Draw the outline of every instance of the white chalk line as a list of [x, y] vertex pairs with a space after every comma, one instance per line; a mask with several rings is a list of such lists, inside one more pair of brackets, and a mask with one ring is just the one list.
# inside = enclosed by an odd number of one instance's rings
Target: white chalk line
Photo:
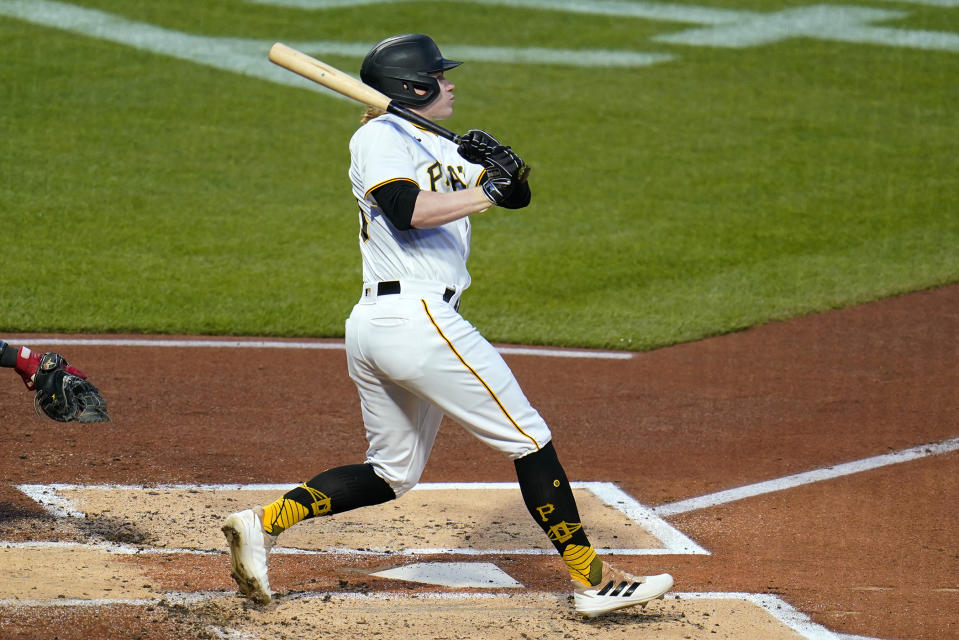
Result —
[[[645, 527], [666, 546], [664, 550], [618, 550], [610, 553], [634, 554], [638, 551], [647, 554], [689, 553], [704, 554], [710, 553], [669, 525], [662, 518], [827, 480], [959, 450], [959, 437], [943, 441], [766, 481], [649, 508], [636, 501], [612, 483], [578, 482], [571, 483], [573, 487], [590, 490], [606, 504], [618, 509], [633, 520]], [[69, 500], [59, 495], [60, 491], [97, 488], [108, 490], [133, 490], [147, 487], [110, 485], [24, 484], [17, 487], [57, 517], [86, 517]], [[283, 491], [292, 485], [274, 484], [254, 485], [166, 485], [152, 489], [209, 491], [218, 490], [258, 490]], [[517, 489], [516, 483], [422, 483], [413, 490]], [[477, 551], [446, 550], [459, 553], [495, 553], [495, 551]], [[435, 549], [408, 550], [409, 554], [440, 551]], [[529, 553], [541, 553], [543, 550], [530, 550]]]
[[[0, 14], [27, 21], [184, 60], [281, 84], [314, 90], [345, 100], [349, 99], [268, 62], [267, 54], [274, 41], [226, 37], [214, 37], [190, 34], [124, 18], [118, 15], [53, 0], [0, 0]], [[675, 55], [664, 53], [649, 53], [627, 50], [574, 50], [528, 47], [469, 46], [462, 49], [448, 48], [447, 55], [470, 53], [470, 60], [519, 64], [545, 64], [591, 68], [599, 66], [628, 68], [650, 66], [675, 59]], [[291, 46], [313, 55], [332, 55], [363, 58], [375, 42], [312, 41], [308, 42], [289, 42]]]
[[[724, 24], [743, 21], [763, 14], [755, 11], [730, 9], [664, 2], [641, 2], [634, 0], [580, 0], [573, 2], [566, 0], [487, 0], [487, 4], [518, 8], [523, 8], [591, 15], [605, 15], [661, 21], [700, 24]], [[418, 0], [244, 0], [248, 3], [298, 9], [310, 11], [320, 11], [381, 4], [411, 3]], [[879, 1], [950, 8], [959, 6], [959, 0], [877, 0]], [[476, 0], [453, 0], [466, 4], [475, 4]]]
[[[708, 26], [682, 32], [658, 35], [652, 39], [662, 42], [695, 46], [724, 47], [758, 46], [796, 37], [815, 38], [845, 42], [959, 52], [959, 33], [874, 27], [870, 22], [905, 17], [905, 12], [874, 11], [859, 15], [851, 7], [820, 5], [766, 14], [664, 3], [601, 0], [582, 2], [557, 2], [553, 0], [494, 0], [500, 4], [537, 9], [689, 23]], [[50, 27], [280, 84], [312, 90], [344, 101], [348, 98], [269, 63], [266, 55], [273, 42], [246, 38], [212, 37], [186, 33], [128, 19], [107, 12], [52, 0], [0, 0], [0, 15]], [[479, 62], [565, 66], [639, 68], [677, 60], [677, 56], [671, 53], [597, 49], [557, 49], [545, 47], [497, 47], [454, 44], [446, 48], [449, 55]], [[289, 43], [312, 55], [363, 57], [373, 42], [314, 41]], [[917, 3], [951, 7], [959, 0], [912, 0]], [[313, 5], [350, 7], [348, 0], [322, 1]], [[820, 14], [826, 11], [833, 13], [824, 20]], [[273, 4], [281, 4], [281, 0], [263, 0]], [[370, 4], [369, 0], [359, 0], [359, 4]], [[292, 0], [305, 7], [303, 0]]]
[[[811, 38], [829, 41], [959, 52], [959, 33], [881, 27], [874, 24], [907, 18], [908, 13], [896, 10], [878, 10], [841, 4], [812, 3], [808, 6], [800, 6], [767, 12], [707, 7], [665, 2], [643, 2], [629, 0], [486, 0], [486, 4], [537, 10], [702, 25], [687, 31], [652, 36], [655, 42], [704, 47], [745, 47], [760, 46], [797, 38]], [[246, 0], [251, 3], [319, 11], [361, 5], [381, 4], [376, 0]], [[946, 8], [959, 7], [959, 0], [881, 0], [898, 4], [907, 3]], [[643, 64], [654, 64], [669, 60], [653, 54], [643, 54]], [[534, 61], [552, 50], [525, 49]], [[450, 46], [451, 55], [473, 60], [485, 58], [460, 54]], [[612, 52], [594, 52], [599, 55], [598, 65]], [[414, 0], [382, 0], [383, 5]], [[453, 0], [472, 5], [476, 0]]]
[[769, 493], [776, 492], [809, 484], [932, 456], [959, 450], [959, 436], [938, 443], [925, 445], [824, 468], [783, 477], [658, 506], [651, 510], [660, 516], [668, 516], [702, 509]]
[[[476, 557], [512, 555], [523, 556], [550, 556], [556, 553], [554, 549], [536, 548], [519, 549], [515, 548], [503, 549], [442, 548], [407, 548], [395, 550], [391, 549], [360, 549], [341, 547], [332, 547], [321, 550], [292, 547], [278, 545], [271, 548], [270, 555], [303, 556], [312, 556], [316, 555], [409, 557], [451, 555]], [[227, 551], [171, 547], [142, 547], [106, 542], [38, 541], [0, 541], [0, 549], [4, 548], [26, 550], [66, 550], [70, 549], [103, 552], [120, 555], [183, 555], [216, 556], [225, 555]], [[626, 556], [678, 555], [676, 551], [668, 549], [612, 548], [598, 548], [603, 555]]]
[[[140, 347], [151, 348], [204, 348], [322, 350], [345, 350], [344, 341], [315, 342], [268, 340], [158, 339], [87, 338], [33, 337], [20, 339], [30, 345], [72, 346]], [[522, 355], [544, 357], [583, 359], [628, 360], [635, 356], [630, 352], [524, 347], [494, 346], [502, 355]]]
[[[750, 603], [761, 608], [774, 618], [807, 640], [850, 640], [854, 637], [839, 635], [818, 624], [777, 596], [766, 594], [754, 594], [739, 592], [676, 592], [668, 594], [668, 598], [687, 601], [706, 600], [738, 600]], [[171, 592], [159, 594], [153, 598], [122, 599], [118, 598], [90, 599], [61, 598], [48, 600], [34, 599], [0, 599], [0, 608], [55, 607], [98, 607], [149, 606], [164, 602], [172, 604], [193, 605], [212, 600], [237, 598], [233, 592], [202, 591], [198, 592]], [[318, 591], [281, 595], [276, 599], [281, 602], [324, 600], [409, 600], [413, 601], [432, 600], [491, 600], [500, 598], [500, 594], [492, 593], [421, 592], [414, 594], [391, 592], [360, 593], [350, 592], [322, 592]], [[549, 600], [566, 597], [548, 592], [527, 592], [527, 596]], [[233, 637], [233, 631], [222, 626], [219, 630], [226, 637]]]
[[[671, 555], [684, 554], [709, 555], [709, 552], [669, 524], [648, 507], [640, 503], [612, 483], [604, 482], [570, 482], [572, 488], [590, 492], [606, 505], [617, 510], [647, 531], [664, 546], [653, 548], [603, 548], [602, 553], [612, 555]], [[285, 492], [297, 484], [293, 482], [286, 484], [214, 484], [116, 485], [112, 484], [88, 485], [55, 483], [51, 484], [23, 484], [15, 486], [56, 518], [87, 518], [86, 514], [69, 498], [61, 494], [72, 491], [167, 491], [192, 492], [254, 491]], [[432, 548], [410, 548], [399, 550], [386, 550], [362, 551], [354, 549], [312, 550], [276, 546], [271, 553], [286, 554], [313, 554], [336, 553], [347, 555], [385, 554], [410, 556], [447, 554], [480, 556], [509, 554], [524, 555], [541, 555], [555, 553], [552, 549], [527, 548], [515, 549]], [[420, 483], [412, 491], [519, 491], [519, 484], [515, 483]], [[152, 553], [196, 553], [196, 550], [156, 548]], [[114, 545], [107, 548], [121, 550], [126, 553], [135, 553], [138, 548]]]
[[[670, 594], [681, 599], [740, 599], [757, 605], [802, 637], [811, 640], [871, 640], [865, 637], [837, 634], [819, 625], [778, 597], [767, 594], [730, 593], [715, 592]], [[22, 485], [17, 487], [32, 497], [49, 500], [59, 490], [81, 489], [188, 490], [198, 491], [221, 490], [279, 491], [289, 488], [289, 484], [190, 484], [149, 486], [145, 485], [95, 485], [53, 484], [49, 485]], [[33, 548], [93, 548], [113, 553], [155, 555], [179, 553], [206, 555], [215, 555], [222, 552], [186, 549], [142, 548], [111, 543], [41, 542], [0, 542], [0, 547], [28, 549]], [[0, 606], [90, 606], [93, 602], [99, 606], [130, 604], [152, 604], [162, 600], [182, 602], [188, 604], [225, 596], [220, 591], [177, 595], [166, 594], [154, 600], [98, 601], [59, 599], [52, 601], [0, 601]], [[590, 489], [604, 501], [648, 527], [657, 509], [651, 510], [637, 502], [612, 483], [594, 483], [574, 482], [572, 487]], [[899, 462], [959, 448], [959, 437], [945, 442], [878, 457], [894, 459]], [[518, 489], [517, 483], [423, 483], [413, 490]], [[517, 554], [517, 550], [473, 550], [409, 549], [394, 555], [415, 555], [419, 552], [432, 554], [450, 552], [466, 555]], [[369, 595], [315, 592], [288, 596], [293, 599], [372, 597], [394, 598], [407, 597], [402, 594], [385, 593]], [[473, 594], [428, 593], [417, 595], [424, 598], [475, 597], [496, 598], [497, 594]], [[289, 555], [319, 553], [311, 550], [277, 547], [272, 553]], [[70, 501], [62, 498], [53, 510], [71, 509]], [[325, 553], [370, 554], [350, 549], [336, 549]], [[860, 469], [875, 468], [874, 458], [857, 465]], [[529, 553], [551, 554], [553, 550], [525, 550]], [[230, 637], [231, 630], [223, 629], [224, 637]], [[622, 550], [633, 555], [639, 550]], [[543, 597], [556, 597], [553, 593]]]

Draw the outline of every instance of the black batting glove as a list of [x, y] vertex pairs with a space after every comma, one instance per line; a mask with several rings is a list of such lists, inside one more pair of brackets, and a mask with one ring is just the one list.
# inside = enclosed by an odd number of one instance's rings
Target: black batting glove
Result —
[[489, 154], [481, 164], [486, 167], [488, 172], [495, 169], [502, 175], [508, 176], [513, 180], [517, 182], [522, 182], [526, 181], [529, 171], [529, 166], [508, 146], [497, 145]]
[[501, 204], [509, 197], [513, 190], [514, 186], [513, 180], [508, 176], [499, 175], [491, 177], [488, 173], [485, 180], [481, 186], [485, 196], [489, 199], [492, 204], [497, 205]]
[[497, 147], [500, 146], [498, 141], [488, 133], [479, 129], [474, 129], [469, 131], [461, 137], [457, 149], [458, 153], [465, 159], [470, 162], [476, 164], [483, 164], [483, 160]]

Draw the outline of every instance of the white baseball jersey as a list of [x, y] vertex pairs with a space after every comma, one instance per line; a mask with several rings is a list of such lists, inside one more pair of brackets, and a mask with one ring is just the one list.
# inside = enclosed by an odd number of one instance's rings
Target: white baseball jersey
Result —
[[363, 263], [364, 282], [389, 281], [403, 279], [441, 281], [461, 292], [469, 286], [470, 278], [466, 266], [469, 250], [471, 228], [468, 216], [434, 229], [397, 230], [387, 219], [371, 194], [374, 189], [390, 182], [406, 179], [415, 182], [422, 191], [449, 192], [477, 185], [483, 170], [481, 166], [467, 162], [459, 155], [455, 144], [391, 114], [385, 114], [367, 123], [356, 132], [350, 142], [351, 164], [349, 173], [354, 194], [360, 206], [360, 244]]
[[[551, 440], [551, 431], [523, 393], [517, 381], [497, 350], [457, 311], [457, 302], [470, 281], [466, 266], [471, 236], [468, 217], [428, 230], [396, 230], [370, 195], [375, 187], [397, 180], [413, 180], [421, 190], [448, 192], [476, 185], [483, 169], [460, 158], [455, 144], [387, 113], [363, 125], [352, 138], [350, 176], [361, 214], [360, 246], [363, 263], [363, 291], [346, 324], [346, 348], [349, 372], [358, 389], [369, 448], [366, 460], [400, 497], [417, 483], [426, 464], [443, 416], [448, 415], [479, 439], [514, 460], [542, 448]], [[380, 288], [381, 282], [390, 282], [390, 288]]]

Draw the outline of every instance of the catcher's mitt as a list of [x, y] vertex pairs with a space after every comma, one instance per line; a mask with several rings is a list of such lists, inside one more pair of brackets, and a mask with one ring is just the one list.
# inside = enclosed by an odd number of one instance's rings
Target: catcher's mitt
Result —
[[51, 419], [62, 422], [77, 421], [83, 423], [90, 423], [111, 421], [107, 411], [106, 402], [96, 387], [85, 379], [66, 370], [68, 364], [59, 353], [46, 353], [41, 356], [39, 366], [34, 379], [36, 394], [34, 400], [34, 405], [38, 415], [42, 412]]

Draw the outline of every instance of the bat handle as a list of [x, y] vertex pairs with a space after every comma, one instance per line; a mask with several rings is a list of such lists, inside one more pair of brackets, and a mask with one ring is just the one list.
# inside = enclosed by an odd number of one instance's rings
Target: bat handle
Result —
[[397, 104], [392, 100], [387, 107], [387, 111], [403, 118], [421, 127], [453, 142], [459, 144], [461, 137], [457, 134], [418, 114], [407, 108]]

